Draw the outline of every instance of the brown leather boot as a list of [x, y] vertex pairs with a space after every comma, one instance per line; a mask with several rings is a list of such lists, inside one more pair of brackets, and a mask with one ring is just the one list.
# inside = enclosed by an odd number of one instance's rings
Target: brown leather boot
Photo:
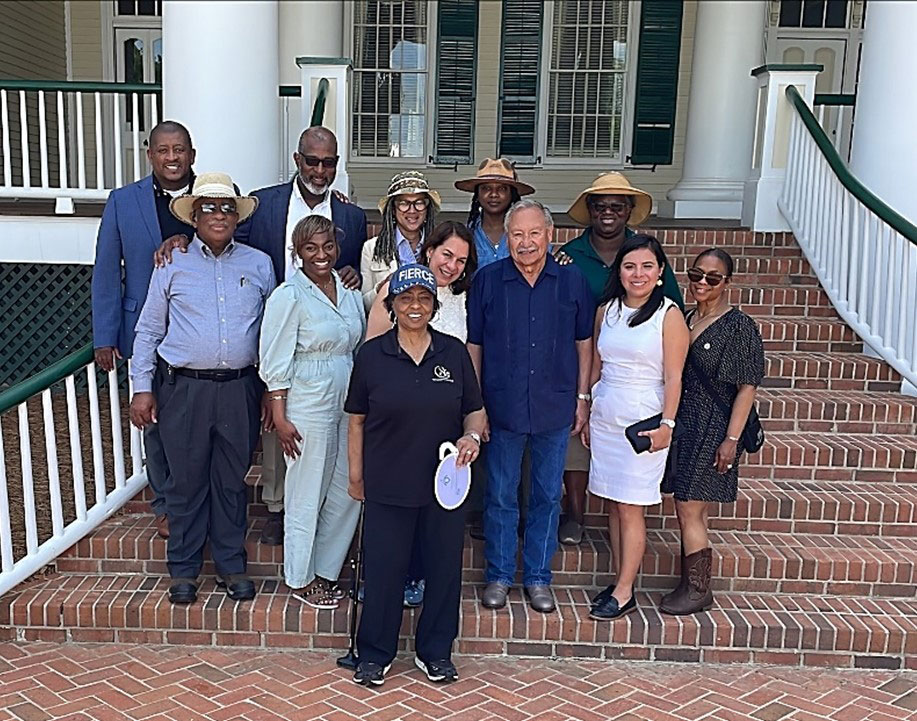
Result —
[[710, 586], [712, 561], [712, 548], [707, 548], [685, 556], [683, 575], [687, 580], [684, 590], [659, 607], [662, 612], [672, 615], [688, 615], [709, 609], [712, 605], [713, 599], [712, 591]]
[[680, 549], [680, 571], [681, 575], [680, 580], [675, 589], [666, 594], [662, 597], [660, 607], [663, 608], [677, 598], [683, 594], [687, 585], [687, 578], [685, 556], [683, 542]]

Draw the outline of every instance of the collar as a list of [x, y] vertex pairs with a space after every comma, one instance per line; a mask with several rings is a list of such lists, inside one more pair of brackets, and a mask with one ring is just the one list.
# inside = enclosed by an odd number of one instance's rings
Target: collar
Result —
[[[154, 196], [158, 197], [171, 199], [176, 196], [172, 195], [164, 189], [162, 187], [155, 174], [151, 174]], [[195, 176], [192, 169], [189, 176], [189, 182], [180, 195], [189, 195], [193, 187], [195, 180]]]
[[234, 239], [231, 240], [220, 256], [215, 256], [208, 246], [201, 241], [199, 237], [195, 235], [192, 241], [191, 246], [196, 248], [204, 258], [213, 259], [227, 257], [231, 255], [235, 249], [236, 245]]
[[[381, 350], [387, 355], [404, 358], [414, 362], [403, 350], [398, 342], [397, 335], [397, 326], [393, 328], [380, 337]], [[431, 342], [421, 362], [422, 365], [428, 358], [441, 352], [443, 345], [439, 332], [429, 326], [428, 327], [431, 337]]]
[[[528, 282], [520, 271], [511, 256], [499, 261], [503, 263], [502, 277], [504, 281], [519, 280], [528, 285]], [[536, 280], [536, 284], [543, 276], [547, 275], [556, 277], [558, 274], [559, 265], [554, 259], [549, 250], [546, 254], [546, 262], [544, 267]]]
[[[395, 244], [397, 248], [403, 243], [410, 247], [410, 242], [401, 232], [400, 228], [396, 223], [395, 228]], [[422, 250], [424, 241], [423, 233], [421, 230], [421, 235], [418, 243], [416, 253], [413, 249], [411, 250], [417, 262], [420, 262], [419, 258]]]
[[[302, 193], [301, 189], [297, 181], [298, 179], [298, 174], [293, 176], [292, 184], [293, 192], [298, 199], [300, 199], [308, 208], [308, 204]], [[320, 202], [315, 206], [316, 208], [322, 205], [328, 204], [330, 202], [331, 190], [329, 186]]]

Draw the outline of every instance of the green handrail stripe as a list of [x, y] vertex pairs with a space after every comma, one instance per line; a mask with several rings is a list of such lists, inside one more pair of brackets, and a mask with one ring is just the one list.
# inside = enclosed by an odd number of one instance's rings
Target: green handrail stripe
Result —
[[862, 184], [851, 172], [847, 165], [841, 158], [808, 106], [794, 85], [788, 85], [785, 92], [786, 96], [797, 112], [827, 162], [842, 185], [868, 209], [913, 244], [917, 245], [917, 227], [897, 212]]
[[329, 82], [327, 78], [321, 78], [319, 81], [310, 124], [311, 127], [320, 126], [323, 124], [326, 102], [329, 89]]
[[838, 94], [824, 93], [825, 94], [815, 93], [813, 104], [817, 106], [821, 105], [830, 106], [855, 106], [856, 95], [841, 93]]
[[162, 85], [157, 83], [127, 83], [105, 82], [65, 81], [4, 80], [0, 78], [0, 89], [10, 90], [39, 91], [66, 91], [118, 93], [124, 94], [131, 93], [142, 93], [147, 94], [158, 93], [162, 91]]
[[88, 343], [83, 347], [51, 365], [33, 376], [19, 383], [0, 393], [0, 413], [3, 413], [36, 395], [79, 370], [93, 360], [93, 343]]

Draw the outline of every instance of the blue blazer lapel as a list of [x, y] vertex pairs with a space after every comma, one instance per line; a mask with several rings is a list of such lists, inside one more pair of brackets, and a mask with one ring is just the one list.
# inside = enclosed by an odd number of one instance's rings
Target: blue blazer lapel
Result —
[[153, 191], [152, 176], [150, 175], [142, 179], [133, 185], [140, 214], [148, 231], [151, 245], [157, 249], [162, 241], [160, 228]]

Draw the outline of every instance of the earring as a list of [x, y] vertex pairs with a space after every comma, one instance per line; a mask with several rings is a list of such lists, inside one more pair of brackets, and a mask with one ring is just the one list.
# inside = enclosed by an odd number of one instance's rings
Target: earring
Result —
[[657, 280], [656, 285], [658, 286], [662, 286], [664, 283], [661, 277], [658, 279]]
[[394, 312], [395, 311], [390, 311], [389, 314], [390, 320], [393, 325], [395, 325], [397, 321], [396, 320], [396, 316]]

